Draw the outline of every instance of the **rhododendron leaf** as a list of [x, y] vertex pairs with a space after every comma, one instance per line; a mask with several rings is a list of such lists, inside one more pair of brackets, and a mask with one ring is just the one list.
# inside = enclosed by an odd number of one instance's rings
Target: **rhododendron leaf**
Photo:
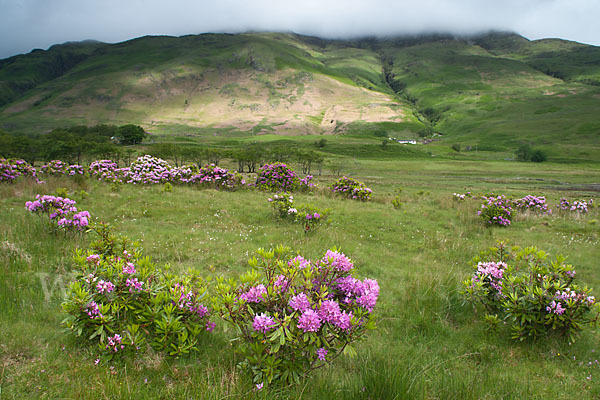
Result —
[[351, 345], [347, 345], [344, 350], [343, 353], [351, 358], [355, 358], [357, 356], [357, 352], [356, 351]]

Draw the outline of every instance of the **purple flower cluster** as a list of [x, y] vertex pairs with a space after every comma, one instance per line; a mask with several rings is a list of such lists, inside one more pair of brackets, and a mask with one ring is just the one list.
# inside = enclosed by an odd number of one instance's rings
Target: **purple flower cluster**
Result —
[[297, 327], [305, 332], [316, 332], [320, 329], [322, 324], [322, 320], [319, 316], [317, 312], [311, 309], [308, 309], [301, 314], [298, 319]]
[[300, 255], [297, 255], [288, 261], [288, 266], [290, 267], [294, 266], [299, 269], [303, 269], [308, 267], [311, 265], [309, 260], [306, 259]]
[[122, 338], [119, 334], [115, 334], [115, 335], [111, 337], [107, 337], [107, 340], [106, 349], [113, 352], [124, 349], [124, 345], [122, 343]]
[[129, 171], [125, 174], [126, 182], [133, 184], [158, 184], [173, 181], [172, 167], [163, 159], [148, 155], [144, 155], [137, 158], [130, 166]]
[[252, 287], [247, 291], [240, 295], [240, 299], [250, 303], [259, 303], [264, 300], [263, 295], [266, 295], [267, 293], [266, 287], [262, 284]]
[[216, 164], [208, 164], [201, 168], [200, 168], [198, 173], [193, 175], [188, 178], [181, 178], [181, 183], [200, 184], [218, 189], [222, 188], [225, 189], [233, 189], [236, 184], [236, 179], [234, 174], [228, 170], [215, 165]]
[[306, 175], [306, 177], [304, 178], [299, 179], [299, 183], [301, 188], [305, 188], [310, 189], [316, 187], [316, 185], [312, 182], [313, 176], [311, 175]]
[[561, 198], [560, 203], [556, 206], [559, 210], [563, 211], [567, 211], [574, 212], [578, 214], [583, 214], [588, 212], [590, 208], [594, 206], [593, 198], [587, 201], [582, 199], [574, 201], [571, 204], [567, 198]]
[[43, 165], [40, 169], [40, 173], [55, 176], [60, 176], [65, 175], [69, 176], [80, 175], [84, 175], [84, 169], [81, 165], [73, 164], [70, 165], [60, 160], [53, 160]]
[[119, 183], [123, 183], [123, 175], [128, 169], [119, 169], [118, 164], [110, 160], [106, 159], [104, 160], [99, 160], [93, 161], [90, 165], [88, 169], [89, 175], [93, 178], [101, 181], [105, 181]]
[[51, 224], [56, 227], [64, 229], [68, 229], [72, 228], [80, 231], [89, 225], [90, 214], [86, 211], [79, 212], [75, 206], [76, 202], [70, 199], [48, 195], [36, 195], [36, 200], [26, 202], [26, 207], [28, 211], [43, 215], [47, 215]]
[[502, 293], [504, 273], [507, 267], [507, 264], [503, 262], [479, 262], [475, 273], [471, 280], [473, 286], [478, 282], [482, 282], [486, 285], [488, 285], [496, 291], [498, 295], [503, 296]]
[[[169, 290], [174, 299], [173, 303], [181, 310], [185, 310], [193, 315], [200, 317], [198, 318], [209, 318], [210, 313], [207, 307], [200, 303], [194, 291], [187, 288], [181, 284], [177, 283]], [[212, 331], [214, 324], [209, 323], [208, 319], [207, 319], [206, 328], [207, 331]]]
[[125, 286], [129, 288], [129, 292], [133, 293], [136, 292], [141, 292], [143, 289], [143, 284], [145, 283], [140, 281], [136, 278], [130, 278], [126, 280]]
[[332, 183], [330, 187], [333, 192], [355, 200], [366, 201], [370, 199], [372, 192], [373, 191], [363, 183], [355, 179], [344, 176]]
[[296, 311], [303, 312], [309, 310], [311, 307], [310, 301], [305, 293], [298, 293], [300, 294], [294, 296], [289, 300], [288, 304], [292, 309]]
[[112, 292], [115, 288], [115, 286], [112, 282], [108, 281], [100, 280], [96, 286], [97, 289], [99, 293], [108, 293]]
[[95, 301], [91, 301], [86, 307], [87, 308], [83, 311], [92, 319], [96, 319], [103, 318], [103, 316], [100, 311], [98, 305]]
[[496, 196], [482, 197], [484, 201], [478, 214], [487, 224], [492, 225], [508, 226], [511, 224], [512, 212], [511, 202], [502, 195]]
[[35, 178], [38, 183], [43, 183], [37, 179], [36, 169], [29, 164], [23, 160], [8, 160], [0, 157], [0, 182], [14, 182], [18, 178], [22, 176], [25, 177], [29, 176]]
[[67, 167], [67, 164], [60, 160], [52, 160], [45, 164], [40, 168], [40, 173], [51, 175], [55, 176], [64, 175]]
[[569, 288], [567, 288], [563, 291], [557, 291], [554, 296], [554, 300], [562, 301], [566, 303], [570, 302], [575, 303], [584, 303], [589, 306], [595, 305], [595, 297], [586, 295], [585, 293], [581, 293], [576, 291]]
[[548, 206], [546, 200], [544, 196], [537, 197], [532, 195], [528, 195], [524, 197], [513, 201], [513, 205], [518, 209], [523, 210], [531, 210], [537, 212], [545, 213], [548, 212]]
[[317, 358], [322, 361], [324, 361], [326, 360], [326, 356], [328, 352], [325, 348], [318, 348], [316, 352]]
[[255, 185], [261, 190], [278, 191], [292, 191], [298, 187], [299, 179], [294, 171], [284, 163], [276, 163], [272, 164], [266, 164], [261, 167], [258, 172]]
[[553, 300], [550, 304], [550, 305], [546, 307], [546, 311], [549, 313], [553, 313], [558, 315], [562, 315], [564, 313], [565, 309], [566, 308], [563, 308], [561, 303]]
[[336, 271], [344, 272], [348, 272], [353, 269], [354, 266], [350, 259], [343, 254], [336, 251], [328, 250], [325, 255], [320, 261], [320, 265], [324, 264], [333, 266]]
[[337, 279], [338, 288], [344, 296], [341, 301], [345, 304], [351, 304], [354, 302], [361, 307], [364, 308], [370, 312], [374, 309], [379, 295], [379, 286], [377, 281], [368, 278], [361, 282], [360, 280], [356, 279], [351, 276]]
[[271, 330], [277, 325], [273, 318], [263, 313], [255, 315], [253, 322], [253, 329], [258, 332], [266, 333]]

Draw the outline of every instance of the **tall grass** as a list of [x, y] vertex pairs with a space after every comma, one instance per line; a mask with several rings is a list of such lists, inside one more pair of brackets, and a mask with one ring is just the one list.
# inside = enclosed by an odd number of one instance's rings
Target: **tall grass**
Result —
[[[554, 339], [532, 343], [513, 343], [504, 331], [489, 333], [460, 295], [460, 283], [470, 272], [469, 259], [499, 239], [568, 255], [581, 280], [600, 289], [597, 271], [598, 243], [598, 215], [538, 217], [534, 216], [516, 220], [510, 228], [485, 228], [476, 217], [478, 201], [452, 201], [452, 192], [467, 190], [484, 193], [491, 191], [508, 195], [539, 194], [538, 181], [514, 179], [525, 175], [580, 183], [595, 182], [594, 168], [555, 166], [529, 174], [513, 164], [407, 163], [370, 162], [356, 166], [355, 176], [375, 189], [373, 202], [363, 203], [340, 199], [323, 191], [295, 196], [297, 203], [306, 202], [332, 209], [331, 223], [307, 235], [296, 225], [275, 220], [264, 192], [246, 190], [223, 192], [174, 186], [172, 193], [162, 192], [160, 187], [123, 186], [116, 193], [103, 183], [52, 178], [43, 186], [25, 181], [0, 187], [0, 365], [0, 397], [5, 398], [266, 398], [373, 399], [586, 398], [599, 397], [600, 367], [594, 364], [600, 341], [599, 331], [586, 330], [576, 344]], [[246, 261], [255, 249], [285, 243], [308, 257], [317, 258], [330, 246], [337, 246], [354, 259], [358, 274], [378, 279], [382, 292], [376, 313], [378, 328], [356, 346], [358, 357], [343, 356], [298, 386], [266, 388], [257, 392], [244, 371], [238, 369], [231, 329], [220, 323], [214, 334], [204, 340], [201, 352], [176, 360], [149, 352], [120, 363], [93, 365], [98, 351], [68, 336], [60, 327], [61, 286], [69, 282], [73, 249], [88, 245], [89, 235], [67, 236], [49, 232], [38, 218], [28, 214], [23, 205], [38, 193], [52, 193], [63, 186], [69, 190], [81, 209], [89, 210], [93, 218], [110, 223], [119, 232], [141, 242], [144, 253], [176, 272], [192, 268], [208, 276], [235, 276], [246, 270]], [[543, 188], [553, 205], [564, 193]], [[395, 210], [390, 202], [398, 193], [403, 206]], [[317, 179], [323, 187], [336, 177], [324, 176]], [[485, 173], [468, 171], [477, 168], [487, 167]], [[85, 189], [89, 195], [84, 198], [79, 191]]]

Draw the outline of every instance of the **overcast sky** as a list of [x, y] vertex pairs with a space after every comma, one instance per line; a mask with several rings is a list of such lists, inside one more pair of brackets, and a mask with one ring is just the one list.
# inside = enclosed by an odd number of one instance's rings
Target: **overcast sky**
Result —
[[600, 0], [303, 0], [299, 1], [283, 0], [8, 0], [0, 0], [0, 58], [27, 52], [35, 48], [47, 49], [52, 44], [90, 39], [113, 43], [145, 35], [167, 34], [175, 36], [208, 32], [241, 32], [249, 30], [288, 31], [333, 38], [370, 35], [388, 35], [434, 31], [461, 33], [473, 33], [491, 29], [515, 31], [530, 39], [547, 38], [562, 38], [600, 46]]

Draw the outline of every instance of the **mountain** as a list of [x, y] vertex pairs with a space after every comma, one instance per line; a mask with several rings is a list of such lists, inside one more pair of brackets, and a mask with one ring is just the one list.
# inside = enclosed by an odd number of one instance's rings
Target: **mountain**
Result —
[[330, 40], [285, 33], [207, 34], [178, 37], [148, 36], [116, 44], [93, 42], [69, 43], [0, 60], [0, 128], [9, 131], [42, 132], [55, 127], [74, 124], [135, 123], [152, 132], [181, 134], [190, 132], [202, 135], [220, 134], [238, 136], [271, 133], [280, 135], [341, 134], [375, 140], [382, 137], [415, 138], [419, 135], [438, 135], [446, 142], [495, 151], [510, 151], [525, 143], [546, 149], [555, 159], [563, 156], [600, 160], [600, 48], [559, 39], [529, 40], [515, 33], [492, 32], [475, 36], [429, 35], [349, 40]]

